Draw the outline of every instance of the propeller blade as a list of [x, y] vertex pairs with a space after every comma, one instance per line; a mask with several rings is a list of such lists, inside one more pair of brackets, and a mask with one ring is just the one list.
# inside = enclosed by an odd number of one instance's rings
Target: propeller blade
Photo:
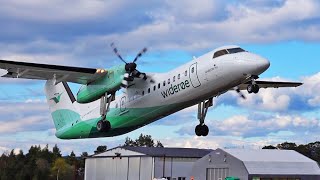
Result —
[[111, 43], [110, 45], [113, 49], [113, 51], [119, 58], [121, 60], [125, 63], [127, 64], [127, 63], [122, 57], [115, 46], [114, 43]]
[[141, 57], [145, 52], [146, 54], [147, 49], [148, 48], [143, 48], [137, 55], [133, 61], [134, 62], [136, 62], [140, 56]]
[[234, 90], [239, 94], [241, 98], [246, 99], [245, 95], [241, 92], [238, 86], [236, 86], [235, 88], [234, 86]]

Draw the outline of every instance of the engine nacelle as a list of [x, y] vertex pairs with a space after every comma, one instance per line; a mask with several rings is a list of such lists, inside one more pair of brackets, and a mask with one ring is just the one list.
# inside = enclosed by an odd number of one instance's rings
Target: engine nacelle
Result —
[[108, 74], [94, 81], [89, 84], [81, 86], [77, 94], [77, 102], [80, 103], [89, 103], [97, 100], [101, 98], [106, 93], [111, 92], [109, 93], [114, 92], [120, 89], [123, 78], [123, 75], [125, 72], [124, 66], [119, 66], [109, 69], [108, 70]]

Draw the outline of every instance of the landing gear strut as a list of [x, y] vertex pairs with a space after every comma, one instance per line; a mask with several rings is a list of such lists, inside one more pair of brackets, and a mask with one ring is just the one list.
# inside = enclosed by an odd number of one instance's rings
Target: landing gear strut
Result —
[[107, 113], [109, 110], [110, 104], [114, 99], [115, 101], [115, 93], [113, 93], [108, 96], [107, 92], [105, 95], [101, 97], [100, 106], [101, 121], [100, 119], [97, 123], [97, 129], [99, 132], [103, 132], [107, 131], [111, 129], [111, 125], [109, 121], [106, 118]]
[[257, 94], [258, 93], [260, 88], [258, 84], [256, 84], [255, 79], [254, 81], [254, 77], [251, 81], [251, 83], [247, 86], [247, 90], [249, 94], [253, 93]]
[[209, 106], [210, 108], [213, 104], [213, 98], [208, 99], [210, 100], [203, 101], [199, 103], [198, 104], [198, 112], [199, 126], [198, 124], [195, 128], [195, 134], [198, 136], [207, 136], [209, 132], [209, 129], [207, 125], [206, 126], [204, 122]]

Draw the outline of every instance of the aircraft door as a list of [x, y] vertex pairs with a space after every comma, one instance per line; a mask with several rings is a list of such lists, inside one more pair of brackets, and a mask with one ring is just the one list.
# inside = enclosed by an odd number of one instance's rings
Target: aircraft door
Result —
[[191, 65], [189, 69], [189, 78], [193, 87], [196, 88], [200, 86], [201, 84], [198, 77], [197, 70], [197, 63], [195, 63]]
[[124, 96], [121, 98], [120, 105], [120, 111], [122, 112], [126, 110], [126, 96]]

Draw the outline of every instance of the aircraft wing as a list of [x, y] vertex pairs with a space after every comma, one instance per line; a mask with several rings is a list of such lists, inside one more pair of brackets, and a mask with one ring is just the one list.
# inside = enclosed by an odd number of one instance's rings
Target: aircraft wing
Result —
[[8, 74], [6, 74], [1, 77], [14, 78], [35, 79], [40, 80], [44, 80], [55, 79], [59, 82], [63, 81], [76, 83], [81, 84], [86, 84], [91, 82], [107, 74], [106, 70], [101, 71], [100, 69], [87, 68], [55, 65], [43, 64], [35, 63], [21, 62], [4, 60], [0, 60], [0, 69], [6, 70]]
[[[266, 81], [255, 81], [257, 85], [258, 84], [260, 88], [272, 88], [289, 87], [297, 87], [302, 85], [304, 83], [296, 82], [282, 82]], [[250, 82], [249, 82], [239, 85], [239, 89], [242, 90], [246, 90], [249, 83], [250, 85]]]

